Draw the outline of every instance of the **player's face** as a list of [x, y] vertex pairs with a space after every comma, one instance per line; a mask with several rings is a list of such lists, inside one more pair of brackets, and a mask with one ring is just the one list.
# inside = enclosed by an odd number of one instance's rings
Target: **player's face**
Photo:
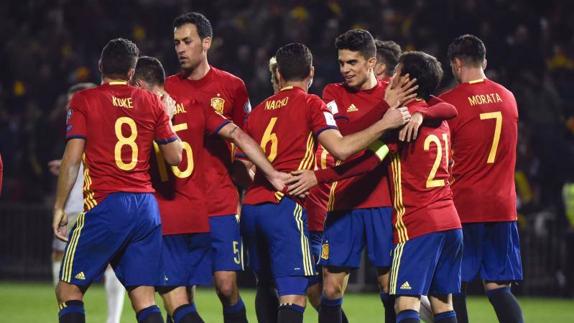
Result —
[[359, 52], [345, 49], [338, 50], [338, 59], [340, 72], [344, 79], [344, 81], [348, 87], [358, 89], [362, 87], [367, 82], [375, 64], [376, 60], [375, 58], [367, 59]]
[[188, 23], [190, 24], [185, 24], [174, 29], [174, 41], [175, 49], [180, 65], [183, 70], [193, 71], [202, 61], [207, 59], [207, 51], [211, 40], [209, 36], [202, 40], [201, 38], [200, 38], [195, 25]]

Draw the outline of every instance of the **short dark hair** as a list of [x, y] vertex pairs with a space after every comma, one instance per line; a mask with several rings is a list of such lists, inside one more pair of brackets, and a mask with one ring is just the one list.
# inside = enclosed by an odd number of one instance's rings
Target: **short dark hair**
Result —
[[379, 59], [386, 65], [385, 73], [387, 76], [391, 76], [394, 74], [395, 68], [398, 63], [399, 57], [402, 51], [400, 45], [393, 41], [385, 41], [377, 39], [375, 41], [377, 57]]
[[462, 63], [468, 64], [474, 66], [481, 66], [486, 58], [486, 49], [484, 44], [481, 39], [474, 35], [469, 34], [465, 34], [458, 37], [453, 40], [449, 45], [447, 54], [449, 61], [453, 61], [456, 57], [464, 62]]
[[127, 76], [129, 70], [135, 67], [139, 53], [139, 49], [132, 41], [121, 38], [117, 38], [109, 41], [104, 47], [101, 53], [100, 59], [101, 71], [104, 75], [111, 76], [109, 75], [120, 76]]
[[71, 95], [79, 91], [87, 89], [96, 87], [96, 84], [89, 82], [81, 82], [83, 83], [78, 83], [74, 85], [71, 86], [68, 90], [67, 94], [70, 95]]
[[423, 52], [417, 51], [410, 51], [402, 54], [399, 59], [399, 64], [401, 64], [401, 75], [409, 74], [410, 78], [416, 78], [418, 87], [417, 92], [418, 97], [428, 100], [430, 96], [436, 89], [440, 83], [443, 75], [443, 71], [440, 62], [433, 56]]
[[157, 58], [148, 56], [143, 56], [138, 59], [136, 66], [133, 80], [143, 80], [148, 83], [154, 85], [164, 85], [165, 79], [165, 71], [161, 62]]
[[198, 34], [201, 40], [207, 37], [213, 37], [213, 31], [212, 26], [210, 22], [205, 15], [197, 12], [189, 12], [179, 16], [174, 19], [173, 25], [174, 29], [186, 24], [192, 24], [196, 26]]
[[299, 81], [304, 79], [309, 76], [313, 60], [312, 53], [308, 47], [301, 43], [290, 43], [278, 49], [275, 55], [277, 62], [278, 69], [283, 78], [288, 81]]
[[360, 52], [360, 53], [364, 58], [368, 59], [376, 56], [376, 48], [374, 39], [372, 35], [367, 30], [361, 29], [351, 29], [340, 35], [336, 38], [335, 43], [337, 50], [346, 49], [352, 51]]

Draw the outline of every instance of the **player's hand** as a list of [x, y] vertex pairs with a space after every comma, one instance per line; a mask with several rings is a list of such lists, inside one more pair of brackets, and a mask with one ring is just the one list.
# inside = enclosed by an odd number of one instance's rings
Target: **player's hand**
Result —
[[423, 117], [421, 113], [417, 112], [411, 116], [410, 121], [400, 130], [399, 135], [399, 140], [407, 142], [414, 141], [417, 137], [419, 129], [423, 121]]
[[393, 109], [395, 108], [390, 109], [386, 112], [381, 120], [385, 124], [388, 129], [392, 129], [400, 127], [410, 121], [411, 117], [410, 113], [406, 107], [399, 107], [401, 108]]
[[271, 176], [267, 176], [267, 179], [273, 186], [277, 191], [284, 192], [286, 188], [287, 184], [287, 182], [291, 179], [291, 175], [287, 173], [275, 171]]
[[52, 226], [55, 237], [65, 242], [69, 241], [68, 240], [67, 235], [67, 227], [68, 221], [67, 216], [64, 211], [65, 210], [59, 209], [55, 209], [53, 215], [53, 221]]
[[402, 76], [394, 75], [391, 82], [385, 91], [384, 99], [391, 108], [396, 108], [408, 102], [413, 99], [417, 96], [416, 90], [418, 89], [418, 85], [416, 85], [416, 78], [410, 79], [409, 74], [406, 74]]
[[58, 176], [60, 171], [61, 161], [62, 160], [53, 160], [48, 163], [49, 171], [54, 175]]
[[318, 181], [313, 170], [298, 170], [291, 172], [292, 178], [288, 183], [288, 189], [290, 195], [295, 196], [302, 198], [307, 196], [310, 189], [318, 185]]
[[175, 113], [176, 109], [176, 101], [168, 94], [164, 92], [161, 97], [166, 109], [166, 113], [167, 113], [170, 119], [172, 119]]

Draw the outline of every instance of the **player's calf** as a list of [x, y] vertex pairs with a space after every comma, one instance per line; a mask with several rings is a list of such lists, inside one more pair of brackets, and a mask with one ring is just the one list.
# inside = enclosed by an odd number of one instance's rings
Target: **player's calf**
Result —
[[456, 314], [453, 308], [452, 301], [452, 297], [451, 293], [446, 295], [433, 295], [428, 297], [430, 301], [432, 310], [434, 314], [433, 321], [440, 323], [457, 323]]
[[216, 271], [214, 274], [216, 289], [217, 294], [223, 306], [224, 323], [242, 323], [247, 322], [245, 306], [239, 294], [239, 290], [237, 284], [237, 274], [233, 271]]
[[495, 283], [488, 283], [484, 285], [487, 290], [486, 293], [490, 302], [494, 308], [500, 323], [520, 323], [524, 322], [522, 312], [519, 303], [512, 293], [510, 288], [510, 284], [504, 285], [499, 285]]

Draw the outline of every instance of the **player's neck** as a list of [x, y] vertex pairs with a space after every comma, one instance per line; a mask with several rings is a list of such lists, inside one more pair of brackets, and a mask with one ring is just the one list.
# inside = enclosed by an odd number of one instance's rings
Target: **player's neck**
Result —
[[194, 70], [188, 72], [187, 77], [187, 79], [196, 81], [202, 79], [206, 76], [210, 69], [211, 68], [207, 60], [208, 59], [204, 59]]
[[462, 69], [460, 79], [461, 83], [465, 83], [474, 81], [487, 78], [486, 77], [486, 76], [483, 69], [481, 68], [474, 67], [472, 68], [464, 68]]
[[308, 82], [304, 80], [302, 81], [289, 81], [282, 83], [280, 89], [282, 90], [286, 88], [288, 88], [297, 87], [303, 89], [306, 93], [308, 90]]
[[369, 90], [374, 88], [378, 83], [378, 81], [374, 73], [372, 71], [369, 75], [368, 79], [360, 86], [359, 90]]

